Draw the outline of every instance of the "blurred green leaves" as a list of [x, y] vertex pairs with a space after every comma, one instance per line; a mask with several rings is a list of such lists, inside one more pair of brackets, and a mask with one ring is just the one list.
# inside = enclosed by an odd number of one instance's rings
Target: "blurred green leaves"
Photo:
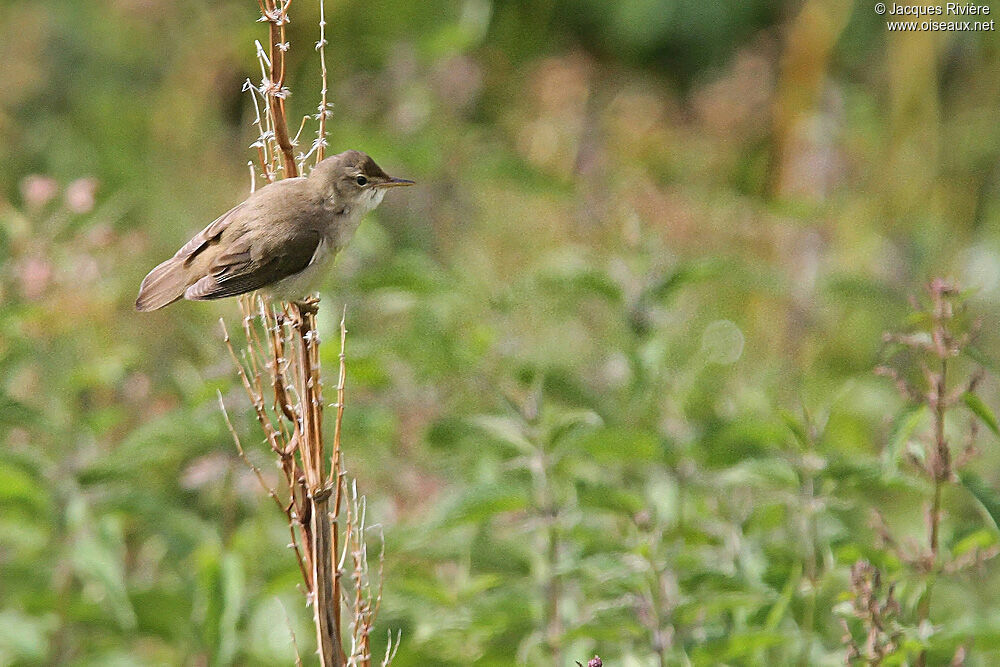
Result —
[[[998, 298], [994, 258], [1000, 221], [994, 168], [1000, 67], [989, 39], [949, 41], [936, 57], [914, 58], [859, 11], [841, 36], [809, 12], [823, 3], [670, 0], [389, 2], [327, 6], [332, 101], [330, 149], [364, 148], [389, 170], [421, 184], [385, 201], [341, 256], [324, 292], [321, 320], [328, 401], [337, 362], [336, 325], [348, 305], [346, 455], [388, 540], [379, 642], [390, 628], [404, 633], [397, 665], [575, 664], [598, 652], [608, 664], [842, 664], [846, 651], [836, 606], [844, 602], [850, 565], [865, 557], [881, 568], [911, 608], [927, 590], [873, 528], [872, 509], [906, 542], [923, 535], [927, 486], [912, 470], [931, 415], [901, 400], [870, 368], [893, 347], [881, 334], [906, 318], [906, 299], [928, 275], [962, 274], [985, 326], [954, 367], [996, 369]], [[283, 524], [235, 453], [214, 401], [221, 390], [252, 461], [271, 476], [270, 453], [256, 435], [219, 338], [216, 319], [238, 317], [230, 304], [182, 304], [142, 317], [131, 310], [137, 282], [147, 270], [247, 191], [246, 149], [254, 133], [240, 83], [259, 76], [251, 41], [261, 36], [253, 2], [20, 2], [0, 31], [8, 50], [0, 96], [0, 460], [0, 664], [283, 664], [311, 654], [309, 620]], [[906, 628], [903, 654], [946, 664], [962, 644], [984, 665], [998, 660], [1000, 577], [987, 559], [972, 576], [939, 577], [931, 612], [934, 628]], [[979, 457], [944, 498], [950, 553], [971, 562], [997, 545], [998, 385], [988, 376], [961, 409], [984, 424]], [[317, 4], [297, 0], [289, 30], [289, 115], [315, 114]], [[69, 195], [91, 177], [99, 181], [88, 210]], [[790, 36], [802, 24], [815, 30], [799, 43]], [[962, 424], [950, 423], [948, 437], [958, 446]]]

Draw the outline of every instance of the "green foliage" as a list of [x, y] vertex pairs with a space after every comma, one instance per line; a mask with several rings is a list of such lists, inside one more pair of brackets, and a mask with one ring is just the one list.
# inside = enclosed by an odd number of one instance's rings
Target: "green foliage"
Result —
[[[948, 664], [961, 647], [971, 665], [1000, 661], [1000, 577], [993, 555], [1000, 544], [1000, 453], [996, 418], [1000, 257], [996, 170], [1000, 73], [989, 35], [945, 36], [938, 60], [884, 34], [864, 12], [799, 22], [849, 4], [693, 1], [390, 2], [327, 4], [331, 151], [358, 147], [420, 187], [392, 193], [339, 259], [320, 308], [327, 400], [331, 400], [341, 306], [348, 305], [346, 459], [387, 542], [377, 649], [389, 630], [403, 632], [396, 665], [573, 665], [599, 653], [607, 664], [841, 664], [866, 632], [857, 599], [878, 600], [899, 634], [885, 664]], [[271, 481], [275, 472], [222, 345], [216, 320], [239, 318], [235, 304], [182, 304], [141, 316], [131, 308], [142, 275], [247, 190], [246, 147], [256, 136], [241, 82], [260, 78], [251, 40], [263, 38], [254, 2], [21, 2], [9, 7], [0, 105], [0, 664], [289, 664], [312, 657], [313, 634], [285, 524], [235, 451], [215, 401], [220, 390], [253, 461]], [[954, 403], [944, 430], [955, 457], [963, 455], [970, 420], [982, 425], [975, 455], [943, 486], [940, 559], [960, 567], [923, 571], [909, 545], [926, 545], [926, 511], [935, 487], [921, 472], [935, 413], [871, 372], [881, 360], [899, 360], [899, 380], [923, 382], [922, 354], [882, 334], [903, 328], [932, 341], [933, 314], [911, 312], [907, 300], [930, 275], [952, 275], [973, 289], [957, 329], [985, 325], [949, 364]], [[295, 0], [288, 32], [289, 117], [315, 113], [317, 5]], [[960, 385], [981, 367], [989, 373], [973, 387]], [[876, 569], [881, 585], [862, 590]]]

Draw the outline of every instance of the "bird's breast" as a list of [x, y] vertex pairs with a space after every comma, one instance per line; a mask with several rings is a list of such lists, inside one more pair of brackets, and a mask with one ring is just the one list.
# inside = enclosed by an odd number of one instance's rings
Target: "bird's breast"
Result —
[[336, 254], [350, 242], [366, 214], [378, 206], [384, 196], [384, 190], [370, 190], [353, 202], [345, 202], [336, 197], [331, 197], [323, 201], [322, 206], [323, 211], [319, 216], [322, 220], [320, 241], [309, 263], [302, 271], [291, 275], [273, 284], [268, 290], [275, 297], [285, 300], [294, 300], [304, 298], [318, 289]]
[[325, 234], [328, 243], [332, 244], [335, 252], [349, 244], [362, 221], [365, 215], [370, 209], [364, 206], [355, 206], [353, 207], [343, 207], [342, 212], [334, 214]]

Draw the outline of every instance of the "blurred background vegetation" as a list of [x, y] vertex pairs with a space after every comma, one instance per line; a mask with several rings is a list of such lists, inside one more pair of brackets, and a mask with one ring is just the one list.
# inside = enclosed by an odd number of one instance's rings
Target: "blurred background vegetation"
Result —
[[[1000, 541], [1000, 453], [991, 407], [1000, 404], [994, 366], [1000, 310], [1000, 51], [996, 32], [889, 34], [868, 3], [843, 0], [427, 0], [327, 4], [331, 94], [330, 150], [363, 149], [392, 174], [417, 179], [419, 187], [391, 194], [340, 258], [324, 292], [321, 328], [333, 342], [341, 306], [348, 305], [347, 461], [387, 542], [380, 631], [403, 631], [397, 665], [572, 665], [599, 652], [607, 665], [842, 664], [854, 643], [903, 663], [1000, 662], [1000, 568], [990, 559]], [[252, 105], [241, 84], [261, 79], [252, 40], [267, 39], [253, 0], [7, 0], [0, 35], [4, 56], [0, 105], [0, 664], [292, 664], [292, 632], [307, 660], [313, 639], [284, 522], [236, 455], [215, 400], [221, 390], [256, 463], [274, 472], [221, 341], [217, 320], [237, 321], [236, 303], [182, 304], [141, 316], [131, 308], [142, 275], [248, 192]], [[958, 460], [971, 419], [981, 423], [976, 456], [942, 484], [941, 555], [928, 567], [926, 513], [935, 485], [921, 469], [934, 410], [907, 400], [874, 367], [888, 362], [919, 384], [922, 349], [896, 351], [883, 332], [934, 329], [907, 301], [938, 274], [969, 288], [958, 333], [983, 324], [948, 379], [956, 391], [984, 365], [987, 376], [947, 414], [947, 432]], [[314, 113], [319, 87], [316, 2], [299, 0], [292, 5], [289, 118]], [[873, 615], [855, 606], [875, 599], [887, 632], [865, 647]], [[338, 350], [327, 344], [324, 363], [330, 388]], [[880, 570], [880, 588], [860, 565], [860, 559]]]

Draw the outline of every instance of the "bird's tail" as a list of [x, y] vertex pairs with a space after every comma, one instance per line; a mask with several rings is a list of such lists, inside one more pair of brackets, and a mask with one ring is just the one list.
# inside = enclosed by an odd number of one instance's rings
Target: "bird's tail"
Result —
[[182, 298], [187, 285], [183, 263], [172, 257], [155, 268], [143, 279], [135, 305], [138, 311], [150, 311], [162, 308]]

